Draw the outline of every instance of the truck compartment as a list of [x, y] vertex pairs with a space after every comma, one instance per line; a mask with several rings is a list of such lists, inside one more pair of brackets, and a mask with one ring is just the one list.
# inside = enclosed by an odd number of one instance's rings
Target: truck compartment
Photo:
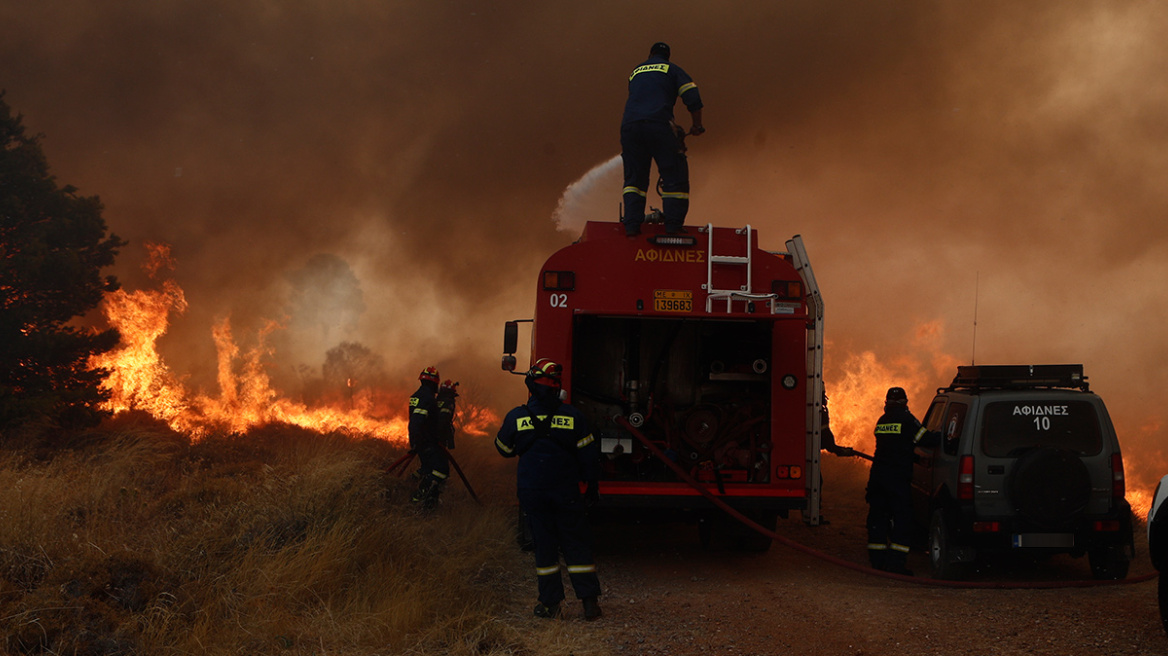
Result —
[[696, 479], [717, 484], [771, 482], [772, 323], [764, 321], [637, 317], [584, 316], [573, 321], [574, 345], [571, 387], [574, 404], [587, 416], [602, 447], [605, 481], [678, 482], [678, 476], [612, 419], [622, 415]]

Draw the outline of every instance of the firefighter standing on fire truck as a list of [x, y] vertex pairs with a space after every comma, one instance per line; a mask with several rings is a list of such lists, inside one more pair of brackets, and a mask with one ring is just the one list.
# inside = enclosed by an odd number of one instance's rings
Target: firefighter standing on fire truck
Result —
[[419, 376], [420, 385], [417, 391], [409, 399], [409, 419], [408, 428], [410, 449], [417, 453], [420, 465], [417, 473], [420, 478], [418, 488], [412, 496], [411, 501], [429, 509], [436, 505], [449, 472], [449, 463], [438, 442], [438, 408], [436, 400], [440, 377], [437, 369], [431, 366], [423, 370]]
[[649, 58], [633, 70], [628, 80], [628, 96], [623, 115], [620, 133], [624, 174], [623, 198], [625, 211], [623, 219], [627, 235], [638, 235], [643, 222], [650, 177], [651, 161], [655, 161], [661, 178], [662, 206], [666, 233], [684, 232], [683, 225], [689, 208], [689, 171], [683, 140], [685, 131], [674, 123], [673, 109], [679, 95], [691, 114], [692, 124], [689, 134], [699, 135], [705, 132], [702, 122], [702, 102], [696, 85], [685, 71], [670, 61], [670, 46], [659, 41], [651, 47]]
[[[559, 565], [561, 550], [575, 595], [582, 601], [585, 620], [600, 618], [601, 612], [597, 599], [601, 592], [591, 546], [591, 534], [586, 514], [586, 506], [598, 499], [599, 447], [582, 416], [574, 407], [560, 400], [562, 366], [547, 359], [541, 359], [526, 373], [525, 382], [530, 394], [528, 402], [511, 410], [504, 419], [496, 440], [497, 451], [505, 457], [519, 457], [517, 480], [520, 506], [529, 520], [534, 540], [539, 602], [533, 610], [536, 617], [558, 618], [565, 593]], [[579, 482], [587, 483], [586, 493], [581, 495]]]
[[871, 564], [876, 569], [912, 576], [912, 572], [906, 567], [913, 524], [911, 493], [912, 470], [916, 445], [928, 446], [937, 443], [941, 435], [935, 431], [927, 431], [909, 410], [907, 395], [903, 388], [893, 387], [887, 391], [884, 412], [875, 426], [876, 447], [867, 488], [866, 499], [870, 506], [867, 518], [868, 543], [867, 547]]

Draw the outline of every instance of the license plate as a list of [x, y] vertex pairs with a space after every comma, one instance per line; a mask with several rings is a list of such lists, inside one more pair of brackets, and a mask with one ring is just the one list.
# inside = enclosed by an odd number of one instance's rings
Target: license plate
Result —
[[686, 290], [654, 290], [654, 311], [661, 312], [670, 312], [687, 313], [692, 312], [693, 304], [692, 295], [692, 291]]
[[1074, 534], [1033, 533], [1013, 534], [1013, 547], [1018, 548], [1072, 548], [1074, 545]]

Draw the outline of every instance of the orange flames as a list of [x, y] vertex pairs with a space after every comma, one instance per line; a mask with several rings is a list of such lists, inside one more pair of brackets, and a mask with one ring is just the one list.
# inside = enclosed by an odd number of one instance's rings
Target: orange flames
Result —
[[[271, 354], [264, 339], [280, 326], [270, 321], [259, 333], [256, 346], [243, 352], [233, 337], [230, 319], [222, 319], [212, 330], [218, 353], [218, 397], [191, 393], [161, 359], [156, 348], [157, 341], [166, 333], [171, 313], [183, 313], [188, 306], [181, 288], [170, 278], [160, 281], [158, 290], [116, 291], [106, 295], [102, 307], [109, 323], [121, 332], [119, 348], [91, 359], [90, 366], [108, 369], [111, 373], [103, 385], [112, 393], [106, 409], [116, 413], [139, 409], [170, 425], [175, 430], [199, 438], [215, 430], [241, 434], [252, 427], [272, 423], [285, 423], [324, 433], [337, 432], [366, 435], [397, 442], [408, 440], [406, 412], [408, 393], [364, 388], [353, 392], [341, 409], [340, 404], [312, 407], [286, 398], [273, 388], [262, 361]], [[491, 410], [461, 401], [457, 421], [461, 433], [481, 437], [499, 419]], [[156, 280], [163, 271], [173, 271], [174, 265], [167, 245], [148, 244], [149, 258], [143, 269]], [[346, 385], [352, 390], [352, 379]]]
[[1162, 477], [1168, 474], [1168, 465], [1160, 449], [1163, 428], [1162, 421], [1155, 417], [1148, 418], [1140, 425], [1136, 427], [1127, 426], [1122, 418], [1115, 417], [1116, 428], [1123, 451], [1126, 482], [1126, 496], [1137, 518], [1145, 519], [1152, 505], [1154, 490]]
[[[905, 388], [910, 400], [910, 409], [922, 421], [935, 391], [930, 385], [948, 384], [961, 361], [937, 348], [944, 328], [939, 321], [919, 325], [912, 346], [916, 355], [897, 355], [882, 361], [871, 351], [848, 354], [840, 365], [827, 367], [825, 385], [829, 400], [830, 424], [838, 444], [870, 454], [874, 451], [873, 429], [883, 410], [884, 398], [888, 387], [897, 386]], [[1163, 427], [1157, 418], [1146, 419], [1139, 427], [1126, 427], [1121, 419], [1115, 418], [1116, 427], [1125, 458], [1126, 497], [1138, 519], [1145, 519], [1152, 502], [1153, 491], [1160, 478], [1168, 473], [1168, 464], [1160, 453], [1159, 442]]]
[[957, 358], [941, 351], [939, 347], [944, 327], [938, 320], [919, 325], [912, 343], [913, 351], [922, 355], [899, 355], [882, 361], [871, 351], [849, 354], [839, 366], [830, 366], [825, 374], [825, 387], [829, 399], [830, 425], [838, 443], [871, 454], [874, 448], [873, 428], [883, 411], [885, 395], [889, 387], [897, 386], [906, 389], [914, 415], [922, 419], [935, 390], [930, 385], [931, 381], [950, 380], [959, 363]]

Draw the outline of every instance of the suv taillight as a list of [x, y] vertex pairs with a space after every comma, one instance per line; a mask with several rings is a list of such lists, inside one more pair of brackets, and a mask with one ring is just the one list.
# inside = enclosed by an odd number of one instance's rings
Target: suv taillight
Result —
[[957, 495], [958, 500], [967, 501], [973, 499], [974, 481], [974, 460], [972, 455], [966, 455], [961, 457], [959, 464]]
[[1125, 497], [1125, 477], [1121, 453], [1112, 453], [1111, 461], [1112, 479], [1112, 496], [1117, 499], [1121, 499]]

